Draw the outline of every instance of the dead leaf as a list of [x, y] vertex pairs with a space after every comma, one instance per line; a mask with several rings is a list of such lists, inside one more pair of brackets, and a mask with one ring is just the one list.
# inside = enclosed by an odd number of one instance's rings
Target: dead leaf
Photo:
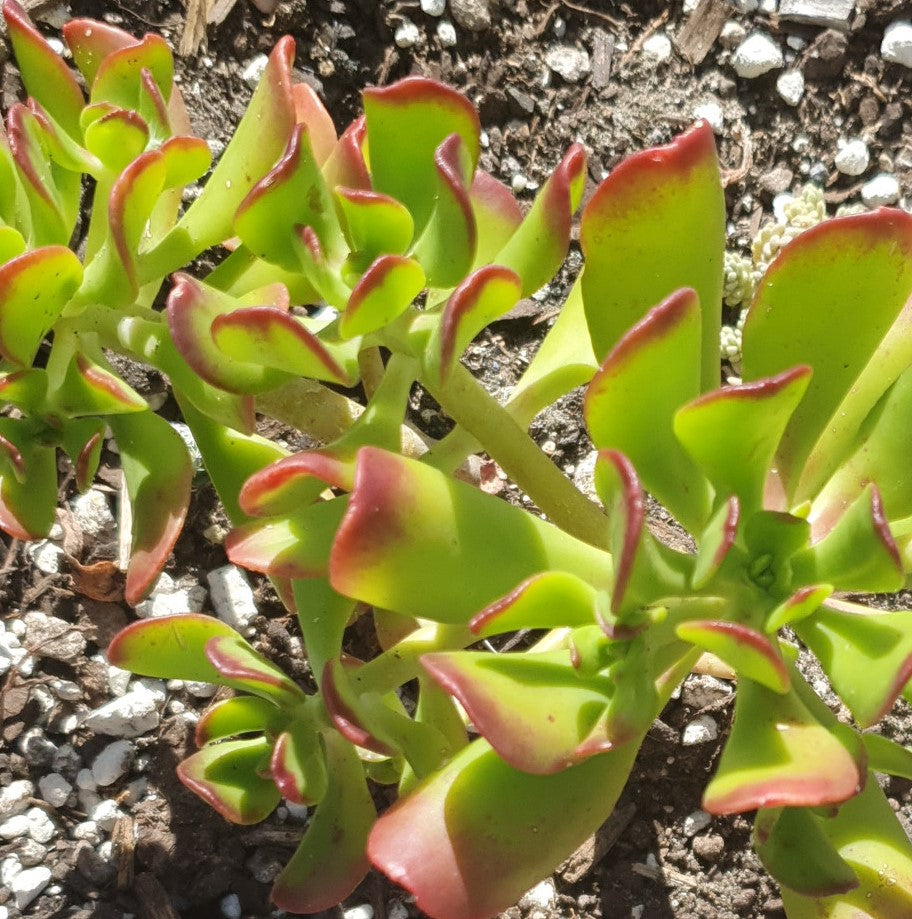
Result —
[[84, 566], [71, 556], [66, 556], [75, 592], [89, 599], [109, 603], [123, 602], [124, 596], [125, 575], [113, 561], [102, 561]]

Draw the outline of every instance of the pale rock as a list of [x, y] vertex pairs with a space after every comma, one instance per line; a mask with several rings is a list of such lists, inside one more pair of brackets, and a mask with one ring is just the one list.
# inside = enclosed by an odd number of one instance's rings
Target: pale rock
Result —
[[222, 898], [220, 902], [220, 910], [224, 919], [241, 919], [242, 911], [240, 900], [237, 894], [231, 893]]
[[645, 905], [641, 904], [637, 904], [631, 907], [630, 915], [630, 919], [641, 919], [644, 915], [645, 909]]
[[694, 118], [706, 120], [716, 135], [722, 135], [724, 128], [724, 115], [723, 110], [720, 104], [714, 101], [710, 101], [696, 106], [693, 111]]
[[590, 60], [587, 52], [571, 45], [555, 45], [548, 49], [545, 55], [545, 62], [551, 71], [556, 73], [569, 83], [577, 83], [590, 69]]
[[747, 79], [754, 79], [772, 70], [783, 67], [784, 61], [783, 53], [778, 43], [767, 34], [758, 30], [746, 38], [735, 50], [732, 57], [732, 65], [739, 77]]
[[22, 673], [25, 666], [28, 670], [28, 664], [33, 662], [33, 658], [29, 658], [26, 651], [22, 646], [20, 638], [11, 631], [0, 631], [0, 675], [5, 673], [15, 665]]
[[255, 89], [258, 85], [266, 69], [268, 62], [268, 57], [264, 54], [258, 54], [248, 62], [241, 75], [243, 80], [251, 89]]
[[98, 793], [90, 789], [80, 789], [77, 794], [80, 808], [84, 813], [91, 813], [94, 808], [99, 804], [102, 799]]
[[46, 539], [30, 544], [27, 549], [27, 555], [38, 570], [45, 574], [59, 574], [61, 561], [64, 553], [60, 547]]
[[454, 47], [457, 43], [457, 36], [455, 28], [452, 23], [446, 20], [442, 20], [437, 26], [436, 31], [437, 37], [442, 47]]
[[207, 579], [211, 604], [219, 619], [238, 631], [243, 632], [250, 626], [258, 614], [253, 591], [247, 578], [237, 566], [228, 564], [208, 573]]
[[896, 177], [887, 173], [881, 173], [863, 185], [861, 191], [862, 202], [868, 207], [889, 206], [895, 204], [900, 198], [900, 184]]
[[387, 903], [387, 919], [409, 919], [409, 909], [399, 900], [392, 900]]
[[110, 786], [127, 773], [134, 756], [134, 746], [129, 740], [121, 739], [107, 745], [94, 759], [92, 765], [92, 775], [98, 787], [105, 787]]
[[14, 853], [0, 860], [0, 887], [9, 887], [14, 877], [21, 872], [22, 868], [21, 862]]
[[683, 7], [683, 12], [686, 14], [692, 13], [696, 9], [699, 4], [700, 0], [684, 0]]
[[686, 725], [682, 733], [682, 745], [687, 746], [691, 746], [714, 741], [718, 736], [718, 727], [714, 719], [707, 715], [701, 715]]
[[420, 0], [420, 5], [423, 12], [428, 15], [436, 18], [440, 17], [444, 14], [446, 7], [446, 0]]
[[38, 611], [25, 613], [23, 620], [26, 626], [26, 644], [32, 648], [38, 656], [66, 661], [78, 658], [85, 650], [86, 640], [83, 634], [69, 622]]
[[807, 46], [808, 42], [800, 36], [792, 34], [786, 37], [786, 43], [787, 47], [795, 51], [803, 51]]
[[881, 46], [881, 55], [886, 61], [899, 64], [912, 69], [912, 21], [906, 20], [896, 20], [886, 28]]
[[483, 31], [490, 27], [491, 23], [490, 0], [450, 0], [450, 14], [457, 25], [470, 31], [477, 32]]
[[522, 897], [519, 902], [520, 907], [526, 911], [530, 911], [534, 909], [546, 909], [552, 906], [557, 896], [555, 885], [552, 879], [548, 878], [536, 885], [525, 893]]
[[88, 820], [79, 823], [74, 827], [71, 834], [74, 839], [87, 841], [94, 846], [100, 844], [103, 838], [98, 825], [94, 820]]
[[701, 709], [732, 696], [733, 690], [730, 684], [709, 675], [693, 674], [686, 678], [683, 684], [681, 698], [684, 703], [695, 709]]
[[802, 23], [843, 30], [848, 28], [850, 18], [855, 4], [855, 0], [781, 0], [779, 11], [780, 18], [784, 20], [791, 20]]
[[92, 770], [87, 768], [83, 768], [77, 773], [76, 780], [76, 785], [78, 789], [83, 790], [93, 791], [97, 790], [97, 785]]
[[708, 826], [712, 820], [711, 815], [702, 810], [696, 810], [684, 818], [682, 829], [686, 837], [692, 837]]
[[310, 814], [310, 809], [305, 805], [285, 800], [284, 805], [291, 820], [303, 822], [307, 820]]
[[17, 907], [22, 910], [29, 906], [47, 886], [51, 879], [51, 870], [44, 866], [37, 866], [32, 868], [24, 869], [15, 876], [10, 885], [10, 890], [13, 895]]
[[106, 668], [107, 679], [109, 691], [113, 696], [121, 696], [126, 693], [133, 675], [132, 672], [123, 669], [109, 663], [102, 658], [102, 660]]
[[83, 696], [82, 690], [78, 684], [72, 681], [66, 680], [57, 680], [53, 685], [53, 689], [58, 698], [64, 701], [80, 701]]
[[397, 46], [401, 48], [409, 48], [413, 47], [419, 43], [421, 39], [421, 31], [414, 23], [407, 19], [403, 19], [398, 26], [394, 34], [394, 39]]
[[805, 88], [805, 81], [802, 72], [798, 70], [789, 70], [784, 72], [778, 77], [776, 85], [777, 91], [780, 97], [790, 106], [797, 106], [803, 96]]
[[99, 827], [108, 832], [112, 830], [118, 819], [124, 816], [124, 813], [113, 799], [104, 799], [92, 811], [89, 818], [96, 822]]
[[656, 64], [663, 64], [668, 62], [672, 56], [672, 44], [670, 39], [666, 33], [661, 31], [655, 33], [645, 40], [642, 46], [642, 52], [645, 57]]
[[206, 600], [206, 589], [194, 582], [185, 587], [176, 582], [167, 573], [162, 573], [153, 587], [147, 599], [136, 606], [136, 613], [141, 618], [152, 618], [200, 612]]
[[870, 163], [870, 153], [866, 142], [858, 137], [848, 141], [841, 141], [834, 160], [835, 166], [840, 173], [851, 176], [858, 176], [865, 172]]
[[187, 681], [185, 685], [187, 692], [198, 698], [211, 698], [215, 693], [218, 687], [214, 684], [205, 682], [193, 681]]
[[42, 798], [53, 807], [62, 807], [66, 802], [70, 794], [73, 790], [73, 786], [59, 773], [51, 773], [40, 778], [38, 783]]
[[724, 48], [731, 49], [735, 48], [745, 40], [747, 33], [743, 25], [736, 20], [728, 20], [723, 26], [720, 32], [719, 41]]
[[9, 919], [9, 909], [5, 906], [0, 906], [0, 919]]
[[18, 842], [16, 849], [16, 853], [23, 868], [33, 867], [43, 863], [47, 858], [48, 848], [32, 839], [25, 839]]
[[733, 0], [733, 5], [740, 11], [744, 13], [750, 13], [756, 11], [759, 6], [759, 0]]
[[22, 813], [28, 808], [28, 800], [35, 795], [35, 785], [30, 781], [22, 779], [14, 781], [0, 789], [0, 822]]
[[586, 496], [601, 504], [596, 492], [594, 482], [595, 469], [598, 458], [598, 451], [591, 451], [576, 465], [573, 475], [573, 481], [576, 487]]
[[369, 904], [360, 904], [344, 910], [343, 915], [345, 919], [373, 919], [374, 913], [373, 907]]
[[115, 520], [108, 503], [107, 496], [98, 489], [91, 489], [85, 493], [75, 498], [70, 505], [76, 520], [84, 532], [92, 536], [98, 536], [111, 532], [115, 527]]
[[142, 686], [138, 685], [122, 696], [109, 702], [90, 712], [83, 721], [86, 726], [97, 733], [112, 736], [133, 738], [157, 727], [160, 722], [159, 704], [155, 696]]
[[525, 190], [528, 184], [528, 179], [523, 173], [515, 173], [511, 179], [511, 187], [514, 193], [518, 195]]
[[139, 677], [132, 682], [130, 686], [130, 690], [140, 689], [144, 690], [150, 694], [159, 704], [163, 704], [167, 698], [167, 683], [163, 680], [151, 677]]
[[28, 835], [30, 826], [28, 818], [25, 814], [17, 814], [0, 823], [0, 838], [7, 840], [17, 839]]
[[32, 807], [25, 813], [29, 823], [29, 829], [28, 833], [31, 838], [37, 842], [42, 844], [50, 841], [57, 833], [57, 827], [53, 821], [45, 811], [38, 807]]
[[778, 0], [759, 0], [759, 6], [758, 8], [761, 13], [772, 14], [776, 13], [777, 9]]
[[122, 803], [129, 805], [137, 803], [145, 797], [148, 789], [148, 779], [141, 777], [129, 783], [125, 791], [119, 797]]

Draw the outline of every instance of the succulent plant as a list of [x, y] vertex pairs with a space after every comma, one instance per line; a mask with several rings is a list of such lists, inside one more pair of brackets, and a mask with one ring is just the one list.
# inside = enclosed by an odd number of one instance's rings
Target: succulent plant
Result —
[[[348, 896], [372, 864], [412, 892], [420, 909], [442, 919], [490, 916], [507, 907], [586, 839], [612, 811], [647, 730], [701, 653], [717, 655], [738, 674], [734, 725], [702, 805], [712, 814], [755, 812], [755, 845], [795, 917], [908, 916], [912, 899], [912, 848], [871, 773], [912, 776], [912, 752], [868, 730], [890, 710], [912, 676], [912, 612], [874, 612], [846, 595], [899, 590], [912, 566], [912, 481], [904, 463], [910, 441], [912, 217], [890, 209], [816, 224], [783, 248], [760, 279], [743, 331], [743, 384], [721, 387], [718, 348], [724, 281], [725, 206], [712, 132], [704, 122], [666, 146], [629, 157], [598, 187], [582, 213], [579, 236], [585, 263], [555, 324], [505, 405], [486, 392], [459, 360], [474, 336], [548, 281], [564, 261], [585, 180], [585, 151], [571, 146], [525, 215], [507, 188], [479, 168], [479, 116], [459, 93], [427, 78], [364, 91], [364, 114], [339, 135], [313, 91], [291, 82], [293, 41], [280, 40], [239, 129], [197, 198], [181, 213], [180, 190], [209, 169], [208, 147], [188, 134], [165, 43], [78, 20], [64, 30], [89, 98], [11, 0], [3, 6], [31, 102], [11, 111], [0, 161], [6, 164], [0, 327], [6, 401], [0, 523], [16, 537], [42, 535], [53, 520], [57, 446], [75, 458], [82, 486], [90, 482], [106, 424], [117, 438], [136, 523], [127, 599], [140, 599], [166, 558], [185, 514], [191, 472], [182, 442], [112, 370], [106, 351], [145, 361], [166, 374], [233, 526], [226, 548], [232, 561], [268, 576], [298, 618], [317, 692], [307, 692], [218, 619], [195, 614], [133, 623], [110, 644], [109, 660], [142, 675], [217, 682], [239, 692], [206, 711], [180, 779], [232, 822], [262, 821], [282, 798], [314, 808], [299, 848], [275, 884], [274, 902], [293, 912], [317, 912]], [[577, 490], [526, 433], [535, 414], [559, 397], [585, 384], [585, 422], [598, 452], [595, 504]], [[468, 455], [486, 451], [541, 510], [542, 517], [486, 494], [456, 473]], [[404, 427], [416, 380], [457, 425], [422, 453]], [[254, 433], [255, 407], [301, 425], [322, 445], [291, 454]], [[856, 724], [839, 723], [796, 667], [801, 642], [816, 655]], [[647, 494], [659, 501], [694, 538], [692, 554], [663, 544], [647, 527]], [[363, 662], [342, 651], [348, 624], [370, 615], [380, 651]], [[96, 179], [83, 255], [67, 248], [79, 210], [80, 173]], [[491, 654], [483, 640], [525, 629], [533, 637], [523, 650]], [[185, 266], [210, 247], [221, 257], [201, 279]], [[375, 786], [395, 786], [398, 802], [378, 815]], [[164, 277], [176, 270], [163, 310], [155, 308]], [[365, 405], [343, 393], [361, 383]]]

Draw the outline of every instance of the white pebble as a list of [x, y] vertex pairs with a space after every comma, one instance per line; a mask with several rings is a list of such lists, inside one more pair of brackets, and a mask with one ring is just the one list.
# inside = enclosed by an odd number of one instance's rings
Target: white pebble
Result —
[[421, 33], [417, 26], [409, 20], [403, 19], [395, 31], [394, 38], [396, 45], [401, 48], [409, 48], [413, 47], [419, 43], [421, 38]]
[[790, 106], [797, 106], [803, 96], [805, 88], [805, 81], [802, 72], [798, 70], [790, 70], [783, 73], [778, 77], [776, 85], [777, 91], [780, 97]]
[[123, 812], [119, 807], [116, 801], [109, 799], [105, 799], [95, 806], [90, 815], [91, 820], [95, 821], [100, 828], [108, 832], [112, 830], [118, 819], [124, 816]]
[[268, 57], [264, 54], [259, 54], [252, 59], [246, 66], [243, 71], [241, 76], [244, 81], [250, 88], [255, 89], [259, 83], [265, 71], [268, 61]]
[[249, 627], [258, 614], [253, 592], [247, 577], [236, 565], [225, 565], [208, 573], [207, 578], [211, 603], [218, 617], [231, 627], [241, 632]]
[[434, 17], [438, 17], [442, 16], [446, 8], [446, 0], [420, 0], [420, 4], [422, 11], [426, 14]]
[[95, 791], [98, 787], [91, 770], [87, 768], [83, 768], [77, 773], [76, 780], [77, 787], [81, 790]]
[[16, 848], [17, 855], [21, 865], [25, 868], [41, 864], [47, 859], [47, 848], [43, 845], [31, 839], [25, 839], [18, 842]]
[[22, 910], [32, 903], [50, 882], [51, 876], [51, 870], [44, 866], [38, 866], [21, 871], [17, 874], [10, 885], [10, 889], [14, 896], [17, 907]]
[[206, 599], [206, 591], [200, 584], [192, 583], [187, 587], [177, 584], [167, 573], [162, 573], [153, 587], [147, 599], [137, 605], [136, 612], [141, 619], [200, 612]]
[[715, 740], [718, 736], [718, 728], [714, 719], [707, 715], [703, 715], [686, 725], [682, 733], [682, 745], [689, 746], [705, 743]]
[[214, 684], [206, 682], [194, 681], [187, 681], [185, 685], [187, 692], [198, 698], [211, 698], [215, 693], [218, 687]]
[[858, 176], [865, 172], [870, 163], [870, 153], [867, 145], [860, 137], [841, 144], [834, 161], [838, 171], [848, 176]]
[[724, 125], [724, 115], [722, 107], [716, 102], [707, 102], [694, 107], [693, 114], [696, 119], [705, 119], [715, 134], [720, 135], [723, 133]]
[[237, 894], [232, 893], [223, 897], [220, 903], [221, 912], [225, 919], [240, 919], [242, 912], [240, 901]]
[[686, 816], [683, 822], [683, 832], [688, 837], [692, 837], [708, 826], [711, 822], [712, 818], [708, 813], [702, 810], [697, 810]]
[[900, 185], [895, 176], [887, 173], [881, 173], [863, 185], [861, 191], [862, 200], [865, 205], [872, 208], [880, 206], [887, 206], [895, 204], [900, 198]]
[[652, 35], [643, 43], [642, 49], [643, 55], [656, 64], [662, 64], [668, 62], [672, 56], [672, 44], [668, 35], [663, 32], [657, 32]]
[[71, 508], [78, 524], [84, 532], [92, 536], [97, 536], [114, 531], [115, 525], [115, 519], [108, 504], [107, 496], [97, 489], [91, 489], [85, 493], [75, 498], [71, 503]]
[[34, 797], [35, 787], [31, 781], [25, 780], [17, 780], [12, 782], [7, 786], [0, 788], [0, 821], [24, 812], [28, 805], [29, 798]]
[[553, 905], [557, 895], [556, 890], [553, 880], [548, 878], [533, 887], [523, 895], [519, 902], [520, 906], [525, 910], [530, 911], [534, 909], [547, 909]]
[[521, 193], [528, 186], [528, 179], [521, 173], [516, 173], [512, 176], [511, 183], [511, 187], [515, 195]]
[[373, 919], [374, 913], [373, 907], [369, 904], [361, 904], [345, 910], [343, 913], [344, 919]]
[[135, 737], [155, 728], [160, 722], [157, 699], [141, 684], [126, 694], [105, 704], [90, 712], [84, 720], [86, 726], [97, 733], [120, 737]]
[[455, 28], [452, 23], [446, 20], [442, 20], [437, 26], [436, 31], [437, 37], [442, 47], [454, 47], [457, 43], [457, 34]]
[[57, 834], [57, 828], [53, 821], [43, 809], [36, 807], [32, 807], [26, 812], [26, 816], [29, 822], [29, 836], [38, 843], [45, 843], [49, 841]]
[[590, 60], [587, 52], [570, 45], [557, 45], [548, 49], [545, 55], [545, 62], [549, 69], [560, 75], [566, 82], [577, 83], [590, 69]]
[[721, 44], [724, 48], [731, 49], [735, 48], [743, 42], [747, 34], [745, 28], [736, 20], [729, 20], [723, 26], [720, 33], [719, 40]]
[[777, 42], [764, 32], [759, 31], [752, 34], [741, 43], [735, 51], [732, 57], [732, 65], [739, 76], [746, 79], [754, 79], [772, 70], [783, 66], [784, 60], [781, 49]]
[[85, 840], [94, 846], [99, 844], [102, 840], [102, 835], [97, 823], [93, 820], [89, 820], [78, 823], [73, 829], [72, 834], [73, 838], [79, 840]]
[[132, 743], [124, 739], [108, 744], [95, 758], [92, 764], [92, 774], [97, 786], [106, 787], [113, 784], [128, 771], [133, 758], [134, 751]]
[[67, 799], [74, 788], [63, 776], [57, 773], [51, 773], [39, 779], [38, 785], [43, 799], [49, 804], [54, 807], [61, 807], [66, 803]]
[[387, 903], [387, 919], [409, 919], [409, 912], [405, 904], [398, 900], [392, 900]]
[[57, 680], [53, 685], [54, 691], [59, 698], [64, 701], [80, 701], [83, 695], [81, 689], [77, 683], [67, 680]]
[[881, 55], [887, 61], [900, 64], [906, 67], [912, 68], [912, 22], [905, 20], [898, 20], [893, 22], [886, 28], [881, 47]]
[[[687, 677], [683, 684], [681, 699], [689, 706], [696, 709], [701, 709], [709, 705], [717, 703], [722, 699], [732, 697], [733, 690], [730, 684], [714, 677], [703, 674], [694, 674]], [[774, 208], [777, 199], [781, 196], [774, 200]]]
[[60, 572], [60, 564], [63, 557], [63, 550], [58, 546], [48, 540], [41, 540], [28, 546], [27, 554], [37, 569], [45, 574], [54, 574]]
[[28, 818], [25, 814], [17, 814], [0, 823], [0, 838], [7, 840], [14, 839], [28, 835], [30, 826]]

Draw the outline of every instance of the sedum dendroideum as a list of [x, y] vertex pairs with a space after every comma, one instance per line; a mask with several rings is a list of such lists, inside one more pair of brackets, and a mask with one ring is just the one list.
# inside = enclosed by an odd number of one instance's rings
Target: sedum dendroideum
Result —
[[[182, 209], [182, 189], [210, 171], [209, 147], [190, 133], [165, 42], [77, 19], [63, 30], [83, 82], [74, 77], [12, 0], [3, 10], [30, 100], [10, 110], [0, 144], [0, 385], [7, 407], [0, 420], [0, 526], [19, 539], [45, 535], [55, 516], [58, 447], [75, 462], [80, 488], [91, 483], [107, 426], [118, 444], [135, 525], [126, 599], [139, 601], [165, 562], [185, 517], [192, 472], [183, 442], [114, 371], [112, 352], [153, 365], [167, 376], [233, 526], [226, 548], [232, 561], [268, 576], [298, 620], [319, 691], [309, 694], [218, 619], [198, 614], [135, 622], [112, 641], [108, 659], [141, 675], [218, 682], [239, 692], [204, 713], [180, 779], [232, 822], [262, 821], [282, 798], [314, 808], [300, 845], [274, 886], [274, 902], [292, 912], [317, 912], [345, 898], [373, 865], [412, 892], [420, 909], [442, 919], [485, 917], [507, 907], [583, 842], [612, 811], [646, 731], [701, 653], [716, 654], [738, 675], [734, 725], [702, 804], [712, 814], [755, 812], [755, 848], [781, 888], [789, 917], [904, 917], [912, 913], [912, 847], [872, 775], [879, 771], [912, 778], [912, 753], [869, 729], [912, 689], [912, 611], [874, 612], [846, 595], [899, 590], [912, 569], [912, 481], [905, 460], [912, 437], [912, 217], [890, 209], [825, 222], [801, 234], [766, 269], [743, 327], [743, 383], [720, 388], [718, 346], [723, 288], [724, 202], [712, 131], [702, 123], [667, 146], [629, 157], [596, 189], [580, 219], [584, 268], [539, 352], [504, 405], [488, 394], [459, 361], [474, 336], [548, 281], [563, 263], [585, 179], [585, 151], [574, 144], [525, 214], [507, 189], [478, 168], [480, 124], [473, 107], [455, 91], [422, 77], [364, 91], [364, 115], [339, 135], [313, 91], [292, 81], [293, 40], [280, 41], [235, 136], [192, 204]], [[544, 406], [585, 385], [585, 422], [599, 454], [595, 483], [601, 506], [581, 496], [526, 433]], [[486, 494], [457, 474], [470, 454], [488, 452], [543, 511], [544, 519]], [[416, 380], [457, 424], [444, 440], [423, 444], [404, 423]], [[856, 724], [839, 723], [795, 666], [802, 644], [815, 654]], [[323, 445], [293, 455], [255, 434], [255, 410], [296, 425]], [[646, 526], [649, 493], [693, 535], [693, 554], [663, 545]], [[371, 615], [381, 651], [363, 662], [342, 652], [347, 625]], [[538, 636], [527, 650], [491, 654], [481, 640], [525, 629]], [[185, 266], [211, 248], [218, 266], [200, 279]], [[378, 816], [375, 786], [395, 786], [399, 802]], [[92, 178], [91, 216], [79, 224], [82, 175]], [[365, 405], [342, 392], [361, 384]]]

